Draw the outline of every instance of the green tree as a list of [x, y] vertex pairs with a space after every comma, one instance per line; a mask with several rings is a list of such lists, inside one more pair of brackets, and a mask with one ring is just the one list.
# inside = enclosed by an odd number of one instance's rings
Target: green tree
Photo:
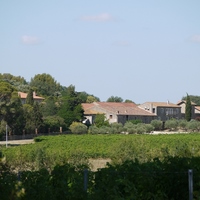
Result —
[[107, 101], [108, 102], [123, 102], [123, 99], [120, 97], [116, 96], [112, 96], [108, 98]]
[[100, 100], [98, 98], [91, 95], [87, 96], [86, 104], [87, 103], [99, 102]]
[[127, 99], [123, 102], [128, 103], [135, 103], [131, 100]]
[[59, 132], [60, 128], [60, 127], [65, 128], [66, 124], [64, 123], [64, 119], [58, 116], [54, 115], [55, 116], [48, 116], [44, 118], [44, 123], [46, 130], [47, 133], [50, 128], [51, 133], [52, 131], [55, 132]]
[[98, 102], [101, 100], [99, 98], [93, 95], [91, 95], [85, 92], [78, 92], [77, 94], [80, 99], [81, 99], [82, 103], [87, 103]]
[[8, 83], [9, 83], [19, 91], [24, 92], [28, 92], [29, 88], [29, 84], [27, 82], [23, 77], [19, 76], [14, 76], [8, 73], [1, 74], [0, 72], [0, 80], [2, 80]]
[[5, 105], [9, 102], [10, 102], [10, 99], [12, 95], [12, 91], [13, 92], [17, 90], [10, 84], [4, 81], [0, 81], [0, 99], [1, 107]]
[[33, 117], [34, 115], [33, 110], [33, 106], [32, 106], [29, 104], [24, 104], [23, 106], [25, 121], [25, 127], [26, 133], [31, 134], [29, 133], [34, 133], [35, 129], [34, 120], [33, 121], [34, 117]]
[[[200, 105], [200, 96], [194, 95], [189, 95], [191, 102], [194, 102], [195, 104]], [[186, 102], [187, 96], [185, 96], [181, 98], [183, 99], [181, 100], [185, 100]]]
[[23, 111], [21, 101], [15, 88], [10, 84], [6, 82], [2, 81], [0, 83], [0, 119], [5, 121], [9, 127], [10, 127], [12, 132], [18, 133], [22, 132], [22, 130], [25, 124], [24, 121], [23, 115]]
[[186, 103], [185, 112], [185, 119], [188, 121], [190, 121], [192, 116], [192, 107], [190, 97], [187, 93]]
[[107, 119], [106, 121], [106, 116], [103, 114], [96, 114], [94, 121], [95, 126], [99, 128], [100, 127], [105, 126], [109, 126], [109, 123]]
[[27, 104], [33, 105], [34, 103], [33, 94], [33, 90], [31, 89], [29, 89], [29, 91], [27, 95], [26, 101], [26, 105]]
[[17, 134], [22, 134], [25, 126], [25, 121], [23, 109], [22, 105], [21, 100], [18, 96], [18, 94], [17, 92], [13, 92], [10, 101], [10, 105], [6, 107], [8, 109], [6, 109], [7, 111], [5, 116], [4, 119], [6, 121], [12, 132], [12, 133]]
[[33, 88], [35, 88], [37, 93], [41, 95], [48, 96], [55, 94], [57, 91], [61, 91], [62, 89], [62, 88], [59, 83], [56, 82], [54, 78], [50, 75], [45, 73], [41, 74], [38, 74], [33, 77], [35, 78], [31, 78], [30, 85]]
[[67, 89], [69, 90], [68, 91], [66, 96], [65, 96], [61, 99], [61, 103], [58, 112], [58, 116], [62, 117], [64, 119], [67, 126], [68, 127], [70, 126], [72, 122], [77, 121], [75, 122], [79, 122], [83, 120], [83, 114], [84, 112], [81, 104], [81, 100], [78, 96], [77, 92], [75, 91], [75, 87], [71, 87]]
[[37, 128], [38, 130], [42, 127], [43, 123], [43, 118], [39, 105], [39, 103], [35, 102], [33, 106], [33, 111], [34, 115], [33, 116], [33, 121], [36, 129]]
[[50, 96], [51, 97], [47, 97], [44, 102], [43, 102], [40, 104], [41, 108], [42, 115], [45, 117], [49, 116], [53, 116], [57, 114], [58, 110], [58, 103], [56, 97]]
[[70, 125], [69, 129], [70, 129], [72, 133], [77, 134], [82, 134], [87, 133], [87, 126], [79, 122], [74, 122]]

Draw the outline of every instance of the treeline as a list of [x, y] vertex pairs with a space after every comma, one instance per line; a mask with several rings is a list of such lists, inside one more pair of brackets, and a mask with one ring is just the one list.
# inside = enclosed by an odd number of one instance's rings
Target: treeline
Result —
[[[51, 75], [43, 73], [45, 74], [36, 74], [28, 83], [23, 77], [17, 76], [17, 77], [10, 74], [0, 74], [0, 136], [6, 132], [6, 125], [7, 125], [9, 133], [19, 135], [23, 134], [44, 133], [51, 132], [68, 131], [73, 122], [80, 122], [84, 120], [83, 110], [81, 104], [82, 103], [91, 103], [100, 101], [99, 98], [86, 92], [77, 92], [74, 85], [69, 85], [68, 87], [60, 85]], [[24, 103], [23, 106], [21, 100], [18, 94], [19, 91], [24, 92], [28, 94], [25, 105]], [[44, 101], [39, 104], [33, 101], [33, 91], [39, 96], [43, 97]], [[120, 97], [112, 96], [106, 101], [111, 102], [121, 102], [124, 100]], [[100, 130], [98, 126], [94, 126], [90, 128], [90, 132], [99, 132], [101, 133], [104, 127]], [[96, 119], [95, 124], [102, 124], [101, 126], [106, 125], [102, 118], [105, 116], [101, 116], [100, 119]], [[140, 132], [144, 131], [144, 127], [136, 129]], [[145, 129], [148, 128], [147, 133], [152, 128], [149, 126], [145, 126]], [[81, 126], [80, 130], [85, 129], [87, 127]], [[126, 100], [123, 102], [133, 102], [130, 100]], [[190, 96], [192, 102], [194, 96]], [[196, 95], [195, 99], [196, 103], [198, 98]], [[74, 130], [74, 125], [70, 128]], [[78, 130], [75, 126], [75, 132]]]
[[94, 199], [99, 200], [103, 199], [107, 200], [114, 199], [135, 199], [146, 200], [155, 199], [164, 200], [168, 199], [181, 200], [179, 199], [185, 200], [189, 198], [188, 175], [188, 170], [193, 169], [193, 178], [191, 195], [196, 199], [200, 199], [200, 193], [199, 191], [200, 175], [199, 167], [200, 163], [200, 158], [195, 158], [167, 157], [162, 161], [156, 159], [143, 163], [136, 161], [127, 161], [122, 164], [114, 165], [107, 164], [109, 165], [107, 167], [94, 172], [86, 170], [88, 166], [73, 166], [69, 164], [59, 165], [55, 166], [51, 172], [47, 168], [43, 168], [37, 171], [20, 171], [17, 173], [11, 172], [7, 166], [1, 163], [0, 166], [0, 180], [1, 200], [13, 199], [14, 200], [29, 200], [42, 199], [55, 200], [59, 199], [68, 200], [72, 199], [81, 200], [85, 199], [90, 200]]
[[[10, 134], [28, 134], [33, 133], [37, 130], [38, 133], [43, 132], [48, 132], [49, 130], [53, 132], [59, 131], [62, 126], [63, 131], [68, 130], [71, 123], [75, 121], [79, 121], [79, 122], [83, 120], [83, 111], [81, 103], [99, 101], [101, 100], [99, 98], [89, 94], [85, 92], [78, 92], [75, 90], [75, 86], [71, 85], [67, 87], [60, 85], [51, 75], [47, 74], [38, 74], [28, 82], [22, 77], [16, 77], [9, 74], [0, 74], [0, 118], [1, 122], [0, 127], [0, 134], [5, 134], [6, 124], [8, 125], [8, 130]], [[44, 101], [39, 104], [33, 101], [33, 90], [39, 96], [44, 97]], [[26, 103], [22, 105], [21, 99], [18, 94], [18, 91], [28, 93]]]

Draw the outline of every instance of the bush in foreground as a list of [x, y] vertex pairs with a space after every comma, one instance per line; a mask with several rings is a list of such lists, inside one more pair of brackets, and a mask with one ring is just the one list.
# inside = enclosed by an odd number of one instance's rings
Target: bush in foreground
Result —
[[72, 133], [77, 134], [82, 134], [87, 133], [87, 126], [79, 122], [74, 122], [70, 125], [69, 129], [70, 129]]

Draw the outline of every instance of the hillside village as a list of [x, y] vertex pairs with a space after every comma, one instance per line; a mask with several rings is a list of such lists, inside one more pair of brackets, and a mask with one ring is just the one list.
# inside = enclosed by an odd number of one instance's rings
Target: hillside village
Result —
[[[115, 123], [115, 122], [124, 124], [130, 120], [140, 120], [144, 123], [149, 123], [153, 120], [156, 119], [160, 120], [164, 122], [170, 119], [185, 119], [185, 112], [186, 100], [179, 100], [177, 104], [169, 102], [170, 101], [164, 102], [146, 102], [142, 104], [138, 105], [132, 102], [131, 103], [121, 102], [103, 102], [83, 103], [81, 104], [84, 111], [84, 117], [92, 124], [94, 123], [95, 115], [100, 114], [104, 114], [109, 123]], [[192, 119], [200, 117], [200, 106], [198, 106], [192, 102]], [[43, 97], [37, 96], [35, 92], [33, 92], [33, 98], [35, 102], [41, 103], [44, 99]], [[18, 96], [19, 95], [23, 104], [26, 102], [27, 93], [18, 92]]]
[[[123, 98], [111, 96], [106, 102], [102, 102], [99, 98], [85, 92], [78, 92], [75, 90], [75, 86], [71, 85], [67, 87], [60, 85], [50, 74], [38, 74], [33, 77], [29, 83], [22, 77], [16, 77], [10, 74], [0, 74], [1, 94], [1, 128], [2, 126], [1, 134], [4, 134], [5, 124], [8, 124], [12, 133], [23, 134], [28, 134], [33, 133], [44, 132], [68, 131], [73, 122], [81, 122], [88, 127], [92, 125], [96, 124], [95, 119], [100, 114], [104, 115], [104, 119], [109, 125], [116, 123], [124, 125], [130, 121], [139, 121], [145, 124], [150, 124], [154, 120], [160, 120], [163, 124], [170, 119], [185, 119], [185, 113], [187, 100], [183, 99], [175, 103], [167, 101], [165, 102], [151, 102], [147, 101], [141, 104], [137, 104], [130, 100], [123, 101]], [[200, 106], [191, 101], [191, 115], [190, 119], [196, 119], [200, 117]]]

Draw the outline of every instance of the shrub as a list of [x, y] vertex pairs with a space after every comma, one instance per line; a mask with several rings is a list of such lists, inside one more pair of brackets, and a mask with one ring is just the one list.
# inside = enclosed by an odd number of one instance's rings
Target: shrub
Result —
[[121, 133], [123, 130], [123, 125], [120, 123], [113, 123], [109, 126], [111, 127], [110, 130], [111, 133]]
[[136, 133], [136, 130], [137, 126], [133, 124], [133, 123], [128, 121], [128, 122], [125, 123], [124, 127], [124, 131], [129, 133], [130, 134]]
[[70, 129], [72, 133], [78, 134], [87, 133], [87, 126], [79, 122], [74, 122], [70, 125], [69, 129]]
[[187, 123], [187, 127], [190, 131], [194, 132], [195, 131], [199, 131], [200, 129], [200, 122], [199, 122], [195, 120], [191, 120], [191, 121]]
[[153, 120], [152, 119], [151, 124], [154, 128], [154, 130], [161, 130], [162, 128], [162, 124], [164, 123], [160, 120]]
[[99, 128], [97, 126], [93, 125], [89, 127], [88, 132], [90, 134], [98, 134], [99, 132]]
[[[137, 134], [141, 134], [146, 132], [145, 124], [140, 125], [138, 124], [138, 125], [136, 125], [136, 132]], [[138, 125], [139, 125], [139, 126]]]
[[97, 127], [105, 126], [109, 126], [109, 123], [107, 119], [106, 121], [106, 116], [103, 114], [98, 114], [95, 116], [94, 123]]
[[165, 128], [169, 129], [171, 131], [172, 130], [176, 130], [178, 126], [178, 121], [175, 119], [169, 119], [171, 120], [167, 120], [165, 123]]
[[99, 128], [99, 133], [102, 134], [107, 134], [111, 133], [111, 128], [106, 126], [103, 126]]
[[98, 128], [97, 126], [93, 125], [94, 126], [90, 126], [88, 132], [90, 134], [105, 134], [112, 133], [112, 129], [110, 127], [104, 126]]
[[178, 121], [178, 125], [180, 129], [186, 130], [187, 124], [188, 122], [184, 119]]
[[150, 124], [145, 124], [146, 133], [151, 133], [154, 129], [154, 127]]

